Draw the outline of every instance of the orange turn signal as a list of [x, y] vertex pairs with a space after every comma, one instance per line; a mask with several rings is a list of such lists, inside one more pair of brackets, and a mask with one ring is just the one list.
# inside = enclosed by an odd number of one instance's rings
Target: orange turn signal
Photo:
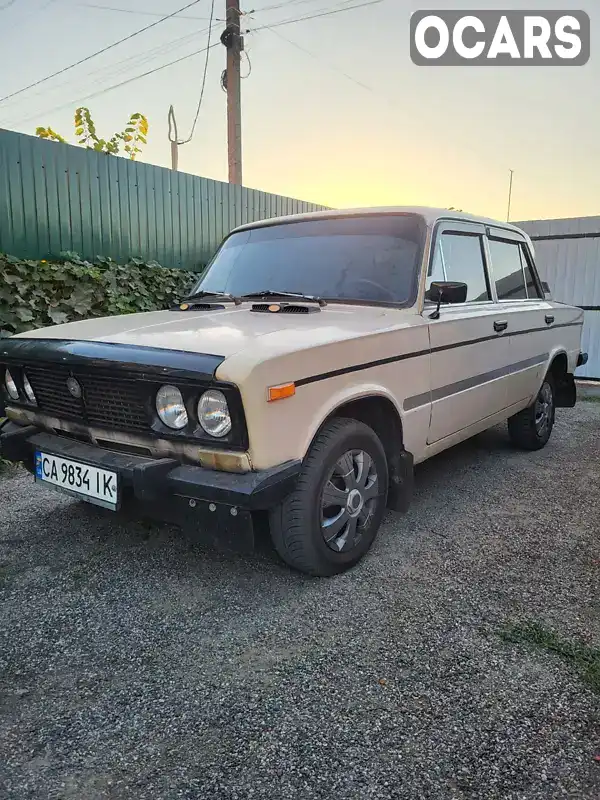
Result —
[[295, 395], [295, 385], [294, 382], [268, 388], [268, 402], [272, 402], [278, 400], [287, 398]]

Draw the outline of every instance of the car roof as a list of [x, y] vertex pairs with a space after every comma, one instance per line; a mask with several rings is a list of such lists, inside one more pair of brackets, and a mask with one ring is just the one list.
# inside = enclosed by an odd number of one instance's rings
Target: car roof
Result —
[[385, 214], [415, 214], [421, 216], [430, 227], [440, 219], [476, 222], [517, 232], [529, 239], [525, 231], [512, 224], [460, 211], [456, 211], [445, 208], [439, 208], [420, 206], [386, 206], [382, 207], [351, 208], [343, 209], [332, 209], [264, 219], [244, 224], [235, 228], [233, 232], [297, 221], [304, 221], [350, 216]]

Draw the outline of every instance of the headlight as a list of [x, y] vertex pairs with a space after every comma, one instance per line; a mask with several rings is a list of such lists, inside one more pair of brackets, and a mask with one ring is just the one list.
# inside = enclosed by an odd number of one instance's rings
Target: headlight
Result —
[[179, 430], [185, 428], [188, 423], [188, 417], [182, 394], [178, 388], [170, 385], [166, 385], [161, 387], [157, 393], [156, 400], [156, 409], [159, 416], [163, 423], [172, 429]]
[[201, 397], [198, 404], [198, 419], [203, 429], [209, 434], [214, 437], [222, 437], [228, 434], [232, 427], [232, 423], [227, 401], [223, 393], [217, 390], [208, 390]]
[[23, 383], [26, 396], [30, 403], [37, 405], [37, 400], [35, 394], [31, 385], [26, 375], [23, 375]]
[[9, 396], [12, 400], [19, 401], [19, 392], [17, 387], [8, 369], [7, 369], [5, 373], [5, 385]]

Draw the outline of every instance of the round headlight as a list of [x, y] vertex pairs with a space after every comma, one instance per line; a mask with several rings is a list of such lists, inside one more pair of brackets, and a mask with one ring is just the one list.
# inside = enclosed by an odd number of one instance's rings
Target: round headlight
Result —
[[201, 397], [198, 404], [198, 419], [203, 429], [212, 436], [217, 437], [222, 437], [228, 434], [232, 427], [232, 423], [227, 401], [223, 393], [217, 390], [208, 390]]
[[7, 368], [5, 375], [5, 385], [9, 396], [12, 400], [19, 401], [19, 392], [17, 387], [13, 379], [11, 374]]
[[31, 385], [26, 375], [23, 375], [23, 383], [26, 396], [30, 403], [37, 405], [37, 400], [35, 394]]
[[158, 415], [164, 424], [173, 429], [178, 430], [185, 428], [188, 423], [188, 417], [182, 394], [178, 388], [170, 385], [165, 385], [158, 390], [156, 398], [156, 408]]

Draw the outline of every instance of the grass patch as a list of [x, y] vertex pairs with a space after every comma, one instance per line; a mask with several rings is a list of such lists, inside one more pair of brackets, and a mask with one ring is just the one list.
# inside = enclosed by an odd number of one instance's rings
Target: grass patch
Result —
[[533, 645], [550, 653], [557, 655], [577, 669], [580, 673], [583, 681], [594, 691], [600, 695], [600, 649], [594, 648], [580, 642], [574, 642], [563, 639], [554, 632], [535, 622], [529, 622], [508, 627], [500, 632], [500, 637], [506, 641], [514, 643], [525, 643]]
[[595, 395], [589, 394], [591, 395], [582, 395], [578, 398], [580, 402], [599, 403], [600, 403], [600, 395]]

